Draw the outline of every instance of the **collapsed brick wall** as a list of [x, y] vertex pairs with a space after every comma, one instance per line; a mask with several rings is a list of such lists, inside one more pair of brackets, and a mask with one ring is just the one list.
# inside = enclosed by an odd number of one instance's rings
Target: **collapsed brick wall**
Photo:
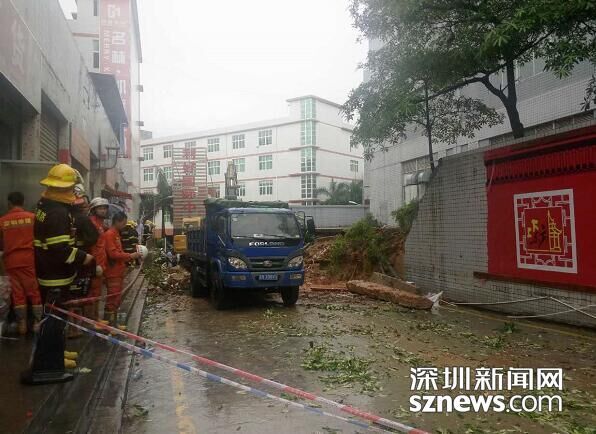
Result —
[[[553, 297], [578, 308], [596, 304], [596, 294], [563, 290], [526, 284], [498, 281], [482, 280], [474, 277], [473, 272], [487, 272], [488, 266], [487, 241], [487, 201], [485, 189], [486, 176], [482, 148], [474, 151], [453, 156], [442, 160], [432, 179], [420, 204], [418, 215], [405, 244], [405, 258], [406, 278], [429, 292], [444, 291], [444, 298], [457, 302], [468, 302], [491, 303], [547, 296]], [[481, 307], [516, 315], [542, 315], [571, 310], [553, 300], [542, 300], [512, 304], [486, 305]], [[577, 312], [548, 316], [543, 319], [571, 324], [596, 327], [596, 320]], [[583, 311], [596, 316], [596, 306]]]

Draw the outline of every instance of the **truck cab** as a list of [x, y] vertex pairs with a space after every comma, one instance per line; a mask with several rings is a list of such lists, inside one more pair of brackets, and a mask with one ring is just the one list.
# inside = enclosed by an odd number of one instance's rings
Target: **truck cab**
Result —
[[210, 295], [213, 303], [218, 310], [228, 306], [231, 297], [235, 291], [259, 290], [267, 292], [280, 292], [285, 306], [293, 306], [297, 301], [300, 287], [304, 282], [304, 266], [303, 262], [304, 232], [295, 214], [291, 211], [285, 202], [244, 202], [217, 199], [206, 201], [207, 214], [199, 229], [192, 229], [187, 232], [189, 258], [191, 263], [191, 288], [193, 296], [203, 296]]

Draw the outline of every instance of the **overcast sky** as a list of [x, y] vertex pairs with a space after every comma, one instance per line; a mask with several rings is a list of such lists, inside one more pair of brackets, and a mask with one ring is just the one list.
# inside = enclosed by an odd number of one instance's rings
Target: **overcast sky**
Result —
[[[141, 118], [149, 130], [157, 137], [286, 116], [287, 110], [286, 99], [307, 94], [313, 94], [340, 103], [344, 102], [350, 90], [362, 81], [362, 71], [356, 68], [366, 57], [367, 42], [357, 43], [358, 32], [353, 28], [348, 9], [350, 0], [139, 0], [143, 57], [141, 81], [144, 86], [141, 107]], [[60, 0], [67, 13], [76, 8], [74, 0]]]

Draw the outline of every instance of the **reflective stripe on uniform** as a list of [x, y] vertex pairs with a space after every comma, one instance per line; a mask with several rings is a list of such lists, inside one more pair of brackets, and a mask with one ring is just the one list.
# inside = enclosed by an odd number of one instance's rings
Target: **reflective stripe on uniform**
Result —
[[67, 243], [74, 242], [74, 238], [73, 238], [69, 235], [60, 235], [62, 236], [58, 236], [46, 238], [46, 245], [52, 245], [67, 242]]
[[78, 248], [72, 248], [71, 254], [69, 256], [66, 260], [65, 263], [68, 264], [72, 264], [74, 261], [76, 257], [77, 251], [78, 253]]
[[62, 279], [42, 279], [38, 278], [38, 283], [43, 286], [50, 287], [54, 287], [63, 286], [71, 284], [74, 280], [76, 276], [76, 272], [74, 275], [68, 278]]
[[49, 245], [53, 245], [62, 243], [66, 242], [71, 246], [75, 244], [75, 239], [67, 235], [52, 237], [47, 239], [45, 243], [40, 240], [34, 240], [34, 246], [39, 247], [47, 251]]

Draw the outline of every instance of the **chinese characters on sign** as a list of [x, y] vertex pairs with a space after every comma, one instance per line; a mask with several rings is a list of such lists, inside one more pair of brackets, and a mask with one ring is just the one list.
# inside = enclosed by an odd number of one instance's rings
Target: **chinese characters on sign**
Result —
[[186, 217], [191, 217], [204, 216], [205, 212], [204, 201], [207, 197], [207, 156], [205, 148], [189, 147], [174, 147], [172, 151], [173, 190], [174, 214], [174, 226], [178, 228], [182, 226], [182, 219]]
[[563, 372], [561, 368], [510, 368], [506, 370], [502, 368], [495, 368], [445, 367], [442, 371], [437, 368], [430, 367], [410, 368], [411, 391], [436, 391], [443, 390], [486, 391], [510, 391], [518, 388], [528, 390], [563, 389]]
[[[102, 73], [114, 75], [128, 119], [131, 120], [131, 86], [130, 67], [131, 63], [130, 44], [130, 0], [102, 0], [101, 5], [100, 34], [100, 48], [101, 56], [100, 69]], [[124, 136], [121, 152], [123, 156], [129, 158], [131, 149], [131, 129], [127, 127], [123, 130]]]
[[520, 268], [569, 273], [577, 273], [577, 263], [573, 193], [571, 189], [513, 195], [514, 199], [516, 230], [516, 243], [517, 265]]

